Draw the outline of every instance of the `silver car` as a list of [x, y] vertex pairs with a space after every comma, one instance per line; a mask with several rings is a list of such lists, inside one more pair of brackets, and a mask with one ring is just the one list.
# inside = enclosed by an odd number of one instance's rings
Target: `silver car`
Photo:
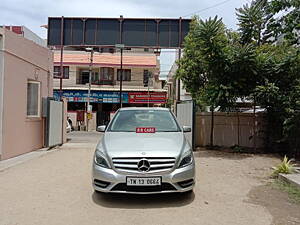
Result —
[[94, 155], [92, 175], [94, 189], [99, 192], [122, 193], [144, 194], [182, 192], [192, 191], [195, 183], [195, 166], [193, 153], [190, 145], [184, 136], [184, 132], [190, 132], [192, 128], [185, 126], [181, 128], [170, 110], [165, 108], [129, 108], [123, 108], [118, 111], [108, 126], [99, 126], [97, 130], [105, 133], [98, 144]]

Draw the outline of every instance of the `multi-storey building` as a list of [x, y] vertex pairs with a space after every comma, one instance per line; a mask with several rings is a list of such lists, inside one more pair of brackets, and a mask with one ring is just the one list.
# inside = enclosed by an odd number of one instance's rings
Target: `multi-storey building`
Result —
[[[147, 51], [137, 49], [133, 50], [124, 50], [122, 62], [123, 68], [122, 102], [124, 107], [129, 106], [149, 106], [165, 104], [166, 100], [166, 91], [162, 89], [162, 84], [159, 78], [159, 61], [157, 55], [152, 51]], [[120, 101], [119, 96], [121, 71], [120, 66], [121, 58], [120, 53], [112, 51], [113, 52], [94, 52], [93, 56], [92, 65], [91, 87], [90, 102], [92, 106], [92, 118], [89, 122], [89, 129], [94, 129], [99, 125], [107, 123], [111, 118], [113, 114], [120, 106]], [[63, 51], [63, 79], [54, 79], [54, 95], [57, 99], [61, 96], [66, 97], [68, 101], [68, 113], [75, 128], [81, 125], [85, 126], [89, 84], [90, 52], [68, 51]], [[61, 56], [59, 51], [55, 51], [54, 58], [54, 78], [60, 74], [60, 66]], [[60, 83], [62, 80], [62, 90], [60, 90]]]
[[[174, 104], [176, 100], [177, 101], [185, 101], [192, 100], [191, 94], [185, 89], [182, 81], [179, 82], [175, 79], [175, 75], [178, 68], [178, 65], [174, 62], [166, 78], [166, 84], [164, 88], [167, 92], [168, 93], [167, 96], [169, 100], [169, 103]], [[180, 96], [178, 98], [178, 83], [180, 84], [179, 93]]]

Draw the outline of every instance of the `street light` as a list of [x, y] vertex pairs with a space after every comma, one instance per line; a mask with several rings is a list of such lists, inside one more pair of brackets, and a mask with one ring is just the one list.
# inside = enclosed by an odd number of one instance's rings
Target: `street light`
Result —
[[120, 57], [121, 55], [120, 59], [121, 57], [120, 62], [120, 68], [121, 72], [120, 77], [120, 92], [119, 90], [120, 94], [119, 92], [120, 96], [119, 95], [120, 103], [120, 108], [122, 108], [122, 89], [123, 73], [123, 50], [125, 47], [125, 45], [123, 44], [116, 44], [115, 47], [116, 49], [120, 49]]

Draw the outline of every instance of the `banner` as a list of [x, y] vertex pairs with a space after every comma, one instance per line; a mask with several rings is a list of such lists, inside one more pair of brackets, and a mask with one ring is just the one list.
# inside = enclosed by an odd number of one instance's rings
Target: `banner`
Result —
[[148, 96], [148, 92], [129, 92], [128, 95], [129, 99], [129, 103], [150, 103], [165, 104], [166, 102], [166, 93], [164, 92], [150, 92]]
[[[95, 91], [91, 91], [90, 98], [90, 102], [93, 103], [119, 103], [119, 92], [96, 91]], [[88, 91], [86, 90], [63, 90], [63, 97], [65, 97], [68, 101], [69, 102], [87, 102], [88, 98]], [[128, 103], [128, 93], [124, 92], [123, 94], [122, 92], [122, 102], [124, 103]], [[59, 90], [55, 90], [53, 93], [53, 97], [57, 100], [61, 99], [60, 98], [60, 94]]]

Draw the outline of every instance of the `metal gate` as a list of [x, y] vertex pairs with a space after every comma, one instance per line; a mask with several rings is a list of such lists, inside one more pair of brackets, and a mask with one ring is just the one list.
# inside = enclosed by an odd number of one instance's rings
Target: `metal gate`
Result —
[[195, 146], [194, 131], [194, 123], [195, 119], [194, 106], [193, 101], [181, 101], [176, 104], [176, 116], [180, 126], [190, 126], [192, 130], [191, 132], [185, 133], [185, 135], [188, 141], [194, 150]]
[[56, 101], [52, 98], [48, 98], [44, 100], [43, 106], [44, 105], [43, 113], [46, 118], [45, 137], [45, 145], [46, 147], [50, 147], [58, 145], [63, 144], [63, 114], [64, 111], [63, 106], [63, 102], [61, 101]]

